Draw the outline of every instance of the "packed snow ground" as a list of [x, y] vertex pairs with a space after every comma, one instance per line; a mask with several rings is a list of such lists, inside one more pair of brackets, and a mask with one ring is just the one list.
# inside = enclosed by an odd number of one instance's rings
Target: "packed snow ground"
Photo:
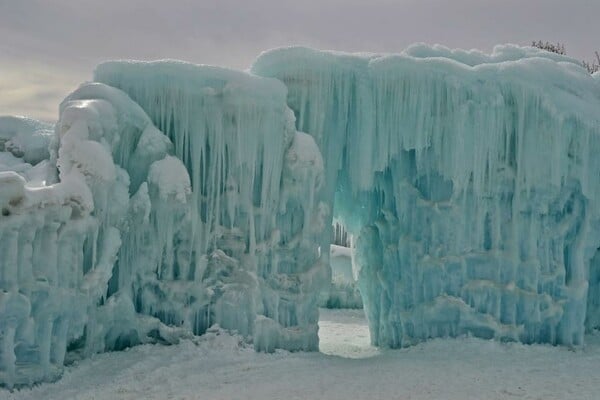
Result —
[[242, 345], [238, 337], [214, 330], [194, 342], [186, 341], [174, 346], [142, 345], [125, 351], [101, 354], [69, 367], [60, 381], [14, 392], [0, 391], [0, 399], [31, 399], [198, 399], [207, 400], [228, 399], [442, 399], [446, 400], [487, 399], [597, 399], [600, 388], [597, 373], [600, 362], [600, 335], [587, 336], [587, 346], [573, 350], [545, 345], [505, 344], [473, 338], [437, 339], [403, 350], [378, 350], [369, 345], [368, 328], [360, 310], [321, 310], [320, 333], [322, 353], [290, 353], [282, 350], [272, 354], [257, 353], [250, 347]]

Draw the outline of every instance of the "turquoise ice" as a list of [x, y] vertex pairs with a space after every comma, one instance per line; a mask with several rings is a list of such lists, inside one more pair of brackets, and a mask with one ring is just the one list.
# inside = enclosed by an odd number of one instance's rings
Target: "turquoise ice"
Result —
[[213, 324], [239, 332], [260, 351], [318, 349], [318, 306], [331, 281], [330, 250], [332, 220], [340, 221], [353, 236], [353, 248], [344, 255], [344, 273], [349, 256], [361, 293], [374, 345], [397, 348], [435, 337], [467, 334], [501, 340], [581, 345], [586, 331], [600, 326], [600, 108], [600, 82], [573, 59], [531, 48], [499, 45], [492, 54], [416, 45], [397, 55], [349, 54], [300, 48], [277, 49], [261, 54], [248, 73], [173, 61], [144, 62], [114, 61], [98, 65], [92, 82], [83, 84], [64, 100], [54, 129], [31, 120], [0, 117], [0, 383], [10, 387], [59, 378], [65, 362], [146, 342], [176, 343], [180, 338], [202, 334]]

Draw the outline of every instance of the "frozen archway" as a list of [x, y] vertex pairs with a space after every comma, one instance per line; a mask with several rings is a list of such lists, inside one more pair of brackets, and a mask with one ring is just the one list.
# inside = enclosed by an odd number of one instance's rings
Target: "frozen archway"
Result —
[[597, 114], [600, 90], [594, 79], [569, 59], [553, 54], [510, 46], [497, 47], [492, 55], [416, 45], [397, 56], [355, 55], [298, 48], [279, 49], [262, 54], [251, 69], [256, 74], [280, 79], [288, 88], [288, 105], [295, 111], [297, 128], [314, 136], [325, 158], [327, 184], [322, 195], [357, 238], [357, 263], [362, 267], [359, 279], [374, 344], [399, 348], [427, 338], [468, 333], [481, 337], [515, 341], [581, 344], [583, 340], [589, 265], [600, 240], [597, 227], [600, 187], [596, 174], [600, 166], [594, 154], [600, 147], [600, 127]]

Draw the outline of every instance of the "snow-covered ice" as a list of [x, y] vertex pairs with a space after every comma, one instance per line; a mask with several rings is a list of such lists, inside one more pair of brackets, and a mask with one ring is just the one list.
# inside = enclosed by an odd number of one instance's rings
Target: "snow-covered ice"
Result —
[[52, 124], [37, 121], [26, 117], [0, 116], [0, 152], [7, 152], [18, 158], [22, 158], [27, 163], [34, 165], [48, 158], [49, 156], [49, 145], [54, 135]]
[[[491, 54], [415, 44], [398, 55], [352, 54], [297, 48], [277, 49], [261, 54], [248, 72], [170, 61], [111, 61], [97, 66], [93, 81], [81, 85], [61, 103], [55, 128], [24, 118], [0, 117], [0, 383], [10, 387], [57, 379], [65, 363], [143, 343], [175, 343], [206, 332], [214, 324], [235, 332], [258, 351], [318, 350], [318, 306], [332, 279], [349, 281], [348, 259], [362, 295], [372, 343], [384, 347], [406, 347], [431, 338], [467, 335], [509, 341], [583, 346], [585, 334], [600, 326], [600, 81], [571, 58], [513, 45], [497, 46]], [[329, 254], [333, 218], [353, 234], [353, 250]], [[144, 346], [127, 354], [170, 350]], [[279, 359], [275, 356], [245, 355], [254, 360]], [[284, 359], [313, 360], [303, 355]], [[506, 348], [492, 343], [492, 351]]]

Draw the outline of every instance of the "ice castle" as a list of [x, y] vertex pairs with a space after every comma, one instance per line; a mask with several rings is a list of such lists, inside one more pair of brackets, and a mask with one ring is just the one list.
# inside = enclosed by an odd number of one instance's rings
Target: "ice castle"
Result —
[[468, 334], [505, 341], [581, 345], [586, 331], [600, 327], [600, 74], [590, 75], [576, 60], [537, 49], [508, 45], [496, 47], [491, 54], [415, 44], [398, 55], [337, 53], [297, 47], [277, 49], [261, 54], [248, 72], [170, 61], [112, 61], [97, 66], [92, 82], [83, 84], [62, 102], [56, 126], [18, 117], [0, 117], [0, 384], [10, 387], [57, 379], [65, 363], [97, 353], [149, 342], [173, 343], [192, 335], [200, 335], [214, 324], [240, 333], [260, 351], [318, 349], [318, 307], [320, 294], [332, 279], [329, 258], [332, 220], [341, 221], [354, 238], [352, 257], [374, 345], [401, 348], [429, 338]]

